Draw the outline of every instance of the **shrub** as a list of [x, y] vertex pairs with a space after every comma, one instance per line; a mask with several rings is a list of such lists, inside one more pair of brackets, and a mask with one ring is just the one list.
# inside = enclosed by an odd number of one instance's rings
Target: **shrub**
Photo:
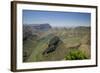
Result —
[[88, 58], [85, 53], [79, 50], [72, 50], [65, 56], [65, 60], [80, 60], [87, 59]]

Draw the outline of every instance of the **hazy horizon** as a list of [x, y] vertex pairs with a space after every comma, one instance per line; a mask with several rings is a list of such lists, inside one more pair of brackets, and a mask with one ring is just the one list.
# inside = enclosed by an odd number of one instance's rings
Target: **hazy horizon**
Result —
[[83, 26], [90, 27], [91, 23], [91, 14], [90, 13], [86, 13], [72, 12], [65, 12], [51, 11], [43, 11], [29, 10], [23, 10], [23, 24], [28, 24], [26, 25], [33, 24], [46, 24], [46, 23], [51, 25], [53, 27], [72, 27]]

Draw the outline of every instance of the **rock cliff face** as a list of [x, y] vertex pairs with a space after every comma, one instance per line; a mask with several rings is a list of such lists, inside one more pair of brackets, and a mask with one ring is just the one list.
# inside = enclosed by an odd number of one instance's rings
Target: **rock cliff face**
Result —
[[46, 49], [43, 53], [43, 55], [46, 54], [50, 53], [56, 50], [58, 46], [59, 42], [61, 42], [60, 38], [57, 36], [55, 36], [49, 41], [48, 48], [46, 48]]
[[49, 26], [51, 25], [47, 23], [45, 24], [24, 24], [23, 27], [23, 40], [27, 40], [28, 38], [40, 36], [37, 34], [44, 33], [42, 32], [47, 31], [53, 27]]

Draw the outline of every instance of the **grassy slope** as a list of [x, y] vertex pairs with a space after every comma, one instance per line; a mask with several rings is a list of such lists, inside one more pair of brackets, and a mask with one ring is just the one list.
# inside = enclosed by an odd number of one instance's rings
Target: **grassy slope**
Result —
[[28, 59], [27, 61], [29, 62], [36, 61], [40, 61], [42, 57], [42, 53], [47, 46], [47, 44], [49, 40], [47, 40], [53, 37], [49, 35], [43, 39], [39, 40], [39, 42], [37, 42], [36, 47], [33, 47], [34, 50], [33, 50], [31, 55]]

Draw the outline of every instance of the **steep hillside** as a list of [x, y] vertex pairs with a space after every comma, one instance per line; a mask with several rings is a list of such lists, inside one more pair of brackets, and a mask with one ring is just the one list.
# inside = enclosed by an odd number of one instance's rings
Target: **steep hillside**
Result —
[[[42, 32], [37, 31], [36, 34], [39, 34], [35, 37], [32, 37], [32, 38], [25, 41], [24, 42], [23, 46], [24, 52], [23, 51], [24, 56], [23, 58], [24, 60], [22, 61], [27, 62], [32, 62], [47, 61], [52, 61], [65, 60], [65, 58], [68, 54], [69, 57], [70, 52], [75, 52], [73, 51], [77, 52], [77, 53], [74, 54], [77, 54], [78, 52], [80, 53], [81, 53], [80, 51], [82, 51], [83, 54], [80, 55], [83, 55], [84, 57], [84, 53], [85, 55], [86, 57], [83, 58], [86, 59], [90, 59], [91, 57], [91, 50], [90, 45], [91, 45], [90, 41], [91, 42], [90, 36], [91, 32], [90, 34], [90, 28], [81, 27], [80, 29], [78, 26], [78, 29], [74, 28], [51, 28], [47, 31], [42, 31]], [[78, 57], [77, 59], [79, 59]]]

